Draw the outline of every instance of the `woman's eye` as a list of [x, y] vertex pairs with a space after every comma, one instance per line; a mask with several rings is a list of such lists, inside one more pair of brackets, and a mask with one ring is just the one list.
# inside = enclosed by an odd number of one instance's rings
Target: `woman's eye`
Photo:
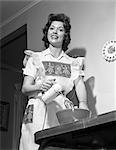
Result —
[[60, 29], [61, 32], [65, 31], [63, 30], [65, 29]]
[[51, 27], [48, 29], [52, 30], [55, 28]]

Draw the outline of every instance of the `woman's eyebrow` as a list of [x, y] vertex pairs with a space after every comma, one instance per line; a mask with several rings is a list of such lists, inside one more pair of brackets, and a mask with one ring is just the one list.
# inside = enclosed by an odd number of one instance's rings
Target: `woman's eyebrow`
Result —
[[[59, 26], [58, 28], [65, 28], [63, 26]], [[51, 25], [51, 27], [57, 27], [55, 25]]]

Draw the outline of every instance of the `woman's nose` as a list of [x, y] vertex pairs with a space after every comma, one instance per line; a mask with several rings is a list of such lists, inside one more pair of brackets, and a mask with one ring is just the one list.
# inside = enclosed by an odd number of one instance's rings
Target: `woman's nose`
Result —
[[54, 28], [53, 33], [57, 33], [57, 29], [55, 29]]

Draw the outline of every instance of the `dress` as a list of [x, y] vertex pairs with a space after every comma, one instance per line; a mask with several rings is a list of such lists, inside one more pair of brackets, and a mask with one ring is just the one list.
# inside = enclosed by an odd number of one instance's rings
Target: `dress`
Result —
[[[29, 100], [26, 108], [22, 125], [21, 135], [20, 144], [20, 150], [38, 150], [39, 146], [39, 145], [35, 144], [34, 141], [34, 133], [41, 130], [60, 125], [57, 119], [56, 112], [61, 110], [66, 109], [71, 107], [72, 103], [67, 97], [66, 99], [66, 94], [67, 94], [73, 89], [74, 85], [74, 80], [85, 73], [82, 71], [82, 67], [84, 62], [84, 57], [80, 57], [74, 58], [70, 57], [62, 51], [61, 55], [57, 58], [53, 56], [48, 47], [48, 49], [45, 50], [41, 52], [38, 52], [26, 51], [26, 54], [30, 56], [28, 60], [25, 64], [26, 64], [25, 68], [23, 70], [23, 74], [32, 76], [35, 80], [35, 84], [42, 81], [45, 78], [51, 79], [55, 79], [55, 82], [62, 87], [63, 87], [63, 90], [58, 92], [58, 94], [56, 90], [56, 92], [58, 95], [53, 98], [53, 97], [49, 98], [44, 101], [41, 98], [42, 94], [39, 94], [36, 92], [32, 95], [29, 96]], [[43, 70], [44, 67], [44, 72]]]

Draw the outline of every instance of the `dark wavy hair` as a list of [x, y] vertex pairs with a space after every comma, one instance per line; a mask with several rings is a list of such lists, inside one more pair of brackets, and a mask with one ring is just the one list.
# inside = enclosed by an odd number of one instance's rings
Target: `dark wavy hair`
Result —
[[63, 51], [66, 51], [68, 48], [68, 46], [71, 40], [70, 35], [70, 31], [71, 27], [70, 22], [70, 18], [64, 14], [62, 13], [58, 14], [49, 14], [48, 19], [48, 21], [43, 29], [43, 34], [44, 34], [42, 39], [44, 42], [45, 49], [46, 48], [50, 47], [49, 46], [49, 42], [47, 36], [48, 30], [50, 26], [53, 21], [59, 21], [63, 22], [64, 30], [65, 28], [65, 33], [62, 47]]

